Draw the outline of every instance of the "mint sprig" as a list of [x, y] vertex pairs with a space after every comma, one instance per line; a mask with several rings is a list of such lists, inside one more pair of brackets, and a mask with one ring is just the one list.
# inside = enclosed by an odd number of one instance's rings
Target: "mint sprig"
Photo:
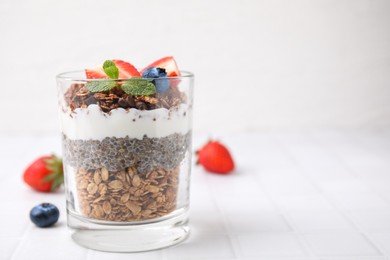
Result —
[[[101, 92], [108, 91], [119, 85], [117, 84], [119, 83], [110, 81], [105, 81], [87, 82], [86, 87], [89, 91], [94, 92]], [[119, 75], [119, 70], [116, 65], [112, 60], [106, 60], [103, 65], [103, 69], [105, 73], [109, 78], [114, 79], [118, 79]]]
[[118, 79], [119, 77], [119, 70], [116, 65], [112, 60], [106, 60], [103, 65], [103, 69], [107, 76], [112, 79]]
[[86, 87], [87, 89], [92, 92], [101, 92], [108, 91], [118, 86], [117, 82], [109, 81], [98, 81], [92, 82], [94, 81], [86, 83]]
[[155, 94], [156, 92], [156, 88], [154, 84], [153, 85], [152, 80], [147, 79], [143, 78], [134, 77], [128, 81], [124, 81], [121, 87], [125, 93], [129, 94], [130, 95], [146, 95], [144, 96]]
[[[129, 80], [125, 80], [121, 83], [115, 81], [107, 80], [97, 81], [93, 81], [87, 82], [86, 87], [89, 91], [94, 92], [102, 92], [109, 91], [115, 87], [120, 88], [126, 93], [130, 95], [135, 95], [144, 96], [151, 95], [156, 93], [156, 88], [151, 79], [142, 78], [138, 77], [133, 77]], [[106, 60], [103, 65], [103, 69], [106, 75], [111, 79], [119, 79], [119, 70], [115, 63], [111, 60]]]

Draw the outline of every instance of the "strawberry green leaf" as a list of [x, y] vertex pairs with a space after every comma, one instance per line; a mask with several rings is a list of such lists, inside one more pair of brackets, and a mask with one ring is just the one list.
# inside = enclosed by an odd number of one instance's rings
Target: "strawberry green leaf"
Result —
[[119, 85], [115, 82], [111, 81], [101, 81], [91, 82], [93, 81], [86, 83], [86, 87], [89, 91], [94, 92], [101, 92], [108, 91]]
[[62, 159], [52, 154], [51, 158], [45, 159], [46, 168], [52, 172], [43, 178], [43, 181], [48, 182], [52, 182], [51, 185], [51, 190], [54, 191], [60, 186], [61, 186], [64, 181], [63, 164]]
[[[56, 178], [58, 174], [57, 172], [54, 172], [48, 175], [43, 178], [43, 181], [48, 182], [53, 180], [56, 179]], [[48, 167], [47, 168], [50, 170], [53, 170]]]
[[64, 181], [64, 176], [62, 175], [55, 179], [54, 180], [51, 185], [51, 190], [53, 191], [60, 187]]
[[114, 62], [110, 60], [106, 60], [103, 65], [103, 69], [107, 76], [112, 79], [118, 79], [119, 75], [119, 70]]
[[122, 88], [124, 92], [130, 95], [145, 95], [145, 96], [154, 94], [156, 93], [156, 89], [155, 85], [151, 82], [152, 80], [141, 78], [134, 77], [130, 79], [132, 80], [124, 81], [123, 80]]

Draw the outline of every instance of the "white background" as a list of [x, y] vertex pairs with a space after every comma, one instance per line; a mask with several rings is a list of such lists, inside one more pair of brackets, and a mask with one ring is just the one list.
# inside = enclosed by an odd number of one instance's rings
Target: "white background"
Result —
[[[95, 260], [106, 259], [226, 259], [247, 260], [260, 259], [299, 260], [390, 260], [390, 0], [300, 0], [292, 1], [268, 0], [228, 0], [222, 1], [196, 0], [88, 0], [0, 0], [0, 203], [5, 210], [0, 211], [0, 260], [51, 259]], [[64, 193], [36, 193], [21, 181], [22, 172], [32, 159], [52, 151], [60, 155], [61, 148], [58, 125], [55, 75], [61, 72], [93, 66], [107, 59], [125, 59], [140, 68], [165, 55], [175, 55], [180, 68], [196, 73], [194, 150], [200, 147], [211, 134], [216, 135], [231, 149], [237, 168], [230, 176], [212, 175], [199, 166], [193, 166], [191, 186], [191, 237], [180, 246], [146, 253], [134, 254], [110, 254], [83, 249], [71, 241], [66, 225]], [[61, 213], [60, 221], [51, 229], [38, 229], [28, 220], [28, 211], [43, 200], [58, 205]]]
[[180, 68], [192, 71], [196, 74], [196, 93], [195, 130], [206, 131], [211, 129], [236, 131], [266, 129], [373, 128], [390, 127], [390, 1], [378, 0], [257, 1], [253, 0], [202, 1], [158, 0], [132, 1], [119, 0], [103, 1], [0, 0], [0, 17], [1, 133], [41, 133], [58, 131], [55, 75], [63, 71], [86, 68], [113, 58], [127, 60], [139, 68], [163, 56], [172, 55], [176, 57]]

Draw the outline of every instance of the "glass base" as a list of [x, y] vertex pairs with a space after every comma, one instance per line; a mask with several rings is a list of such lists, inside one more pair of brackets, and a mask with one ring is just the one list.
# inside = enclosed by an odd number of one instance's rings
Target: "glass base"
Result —
[[90, 249], [109, 252], [139, 252], [153, 250], [171, 246], [179, 243], [185, 240], [189, 236], [188, 217], [188, 210], [177, 213], [155, 221], [141, 222], [136, 224], [132, 223], [114, 223], [110, 222], [102, 223], [93, 222], [89, 219], [81, 217], [68, 211], [68, 225], [72, 233], [71, 237], [77, 244]]

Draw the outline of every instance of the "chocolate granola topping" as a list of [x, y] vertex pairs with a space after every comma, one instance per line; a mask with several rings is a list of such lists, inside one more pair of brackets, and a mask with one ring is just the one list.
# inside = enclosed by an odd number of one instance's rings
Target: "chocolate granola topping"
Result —
[[101, 108], [104, 113], [120, 107], [126, 109], [135, 108], [141, 110], [151, 110], [159, 108], [166, 108], [168, 109], [179, 105], [186, 102], [186, 97], [185, 93], [179, 91], [177, 87], [170, 87], [168, 91], [164, 93], [159, 93], [149, 96], [134, 96], [126, 94], [122, 89], [116, 88], [109, 91], [95, 93], [88, 91], [84, 84], [78, 83], [74, 83], [69, 87], [64, 96], [67, 103], [72, 111], [77, 108], [85, 108], [92, 104], [96, 104]]

